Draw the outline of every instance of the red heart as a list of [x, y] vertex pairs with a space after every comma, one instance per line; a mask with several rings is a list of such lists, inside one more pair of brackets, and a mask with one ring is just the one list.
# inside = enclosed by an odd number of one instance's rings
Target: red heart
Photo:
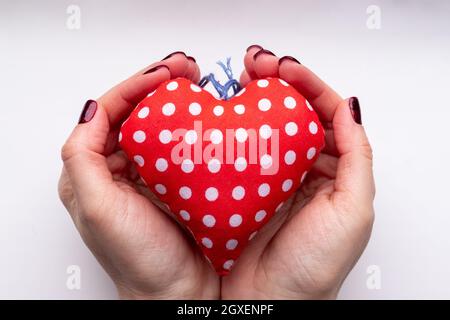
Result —
[[187, 79], [179, 78], [162, 84], [138, 105], [123, 125], [119, 137], [121, 146], [129, 158], [136, 162], [138, 171], [149, 187], [191, 232], [205, 255], [220, 275], [227, 274], [247, 243], [299, 186], [316, 159], [324, 143], [324, 132], [317, 115], [307, 103], [303, 96], [283, 80], [274, 78], [261, 79], [250, 83], [234, 97], [228, 101], [219, 100]]

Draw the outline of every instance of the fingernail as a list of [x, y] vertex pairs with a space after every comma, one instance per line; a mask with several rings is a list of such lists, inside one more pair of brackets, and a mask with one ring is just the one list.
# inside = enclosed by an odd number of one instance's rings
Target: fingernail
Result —
[[265, 49], [262, 49], [260, 50], [254, 54], [253, 59], [256, 60], [258, 56], [260, 56], [262, 54], [266, 54], [274, 56], [276, 55], [274, 53], [270, 51]]
[[194, 62], [195, 63], [196, 63], [196, 59], [191, 56], [187, 56], [187, 60], [188, 59]]
[[144, 75], [147, 74], [154, 72], [162, 68], [165, 68], [170, 71], [171, 70], [167, 67], [169, 66], [163, 65], [160, 65], [156, 66], [148, 70], [143, 73]]
[[97, 108], [97, 102], [93, 100], [88, 100], [85, 104], [81, 113], [78, 123], [79, 124], [85, 123], [91, 121], [94, 116], [96, 112]]
[[175, 52], [174, 52], [170, 54], [161, 60], [162, 61], [169, 59], [171, 57], [176, 54], [183, 54], [185, 56], [187, 55], [183, 52], [181, 51], [177, 51]]
[[360, 106], [359, 101], [357, 97], [351, 97], [349, 100], [349, 105], [353, 118], [355, 122], [361, 125], [362, 123]]
[[259, 45], [254, 44], [254, 45], [249, 46], [246, 50], [247, 53], [250, 49], [257, 48], [260, 50], [264, 48]]
[[286, 60], [292, 61], [296, 63], [301, 64], [297, 59], [291, 56], [283, 56], [283, 57], [279, 59], [278, 63], [280, 66], [283, 61], [288, 61]]

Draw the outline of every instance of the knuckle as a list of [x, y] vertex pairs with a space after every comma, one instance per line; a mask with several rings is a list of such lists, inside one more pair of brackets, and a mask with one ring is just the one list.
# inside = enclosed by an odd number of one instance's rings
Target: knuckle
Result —
[[372, 161], [373, 159], [373, 150], [369, 142], [367, 140], [360, 146], [360, 150], [361, 154], [369, 160]]
[[62, 146], [61, 151], [61, 158], [63, 162], [65, 162], [76, 154], [77, 154], [77, 150], [78, 148], [76, 144], [70, 141], [68, 141]]

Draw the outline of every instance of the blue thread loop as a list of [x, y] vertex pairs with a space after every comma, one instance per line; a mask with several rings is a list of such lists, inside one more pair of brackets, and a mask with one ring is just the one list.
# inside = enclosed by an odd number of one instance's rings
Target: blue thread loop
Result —
[[[232, 58], [228, 57], [226, 66], [223, 62], [219, 61], [217, 63], [223, 70], [228, 77], [228, 81], [224, 85], [220, 84], [220, 82], [216, 80], [214, 74], [212, 73], [202, 78], [199, 83], [199, 87], [204, 87], [210, 81], [218, 93], [221, 99], [227, 100], [239, 92], [241, 88], [239, 83], [233, 76], [231, 65], [231, 59]], [[230, 96], [228, 95], [230, 88], [233, 88], [234, 94]]]

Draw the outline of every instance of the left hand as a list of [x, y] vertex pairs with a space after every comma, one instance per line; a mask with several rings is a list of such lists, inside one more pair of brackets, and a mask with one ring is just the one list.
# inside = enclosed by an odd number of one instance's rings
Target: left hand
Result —
[[344, 100], [313, 73], [290, 56], [280, 59], [270, 52], [260, 51], [261, 47], [251, 46], [244, 59], [246, 69], [241, 77], [242, 86], [255, 79], [267, 77], [279, 77], [291, 84], [307, 99], [318, 114], [326, 133], [326, 146], [298, 191], [265, 226], [261, 229], [236, 262], [230, 274], [222, 279], [222, 299], [331, 299], [336, 297], [342, 283], [359, 258], [369, 239], [374, 217], [373, 203], [375, 191], [372, 169], [372, 151], [363, 127], [360, 123], [359, 105], [356, 99]]

